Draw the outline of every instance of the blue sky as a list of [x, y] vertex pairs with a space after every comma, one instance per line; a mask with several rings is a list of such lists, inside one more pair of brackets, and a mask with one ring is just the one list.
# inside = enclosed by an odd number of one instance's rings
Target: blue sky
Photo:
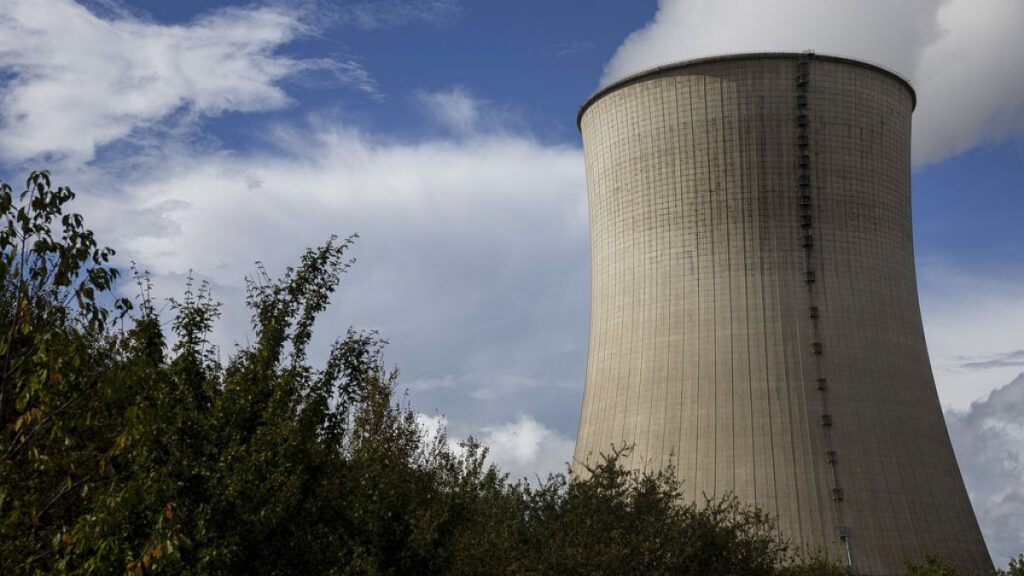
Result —
[[492, 446], [494, 459], [518, 476], [560, 469], [571, 454], [582, 392], [589, 313], [589, 261], [585, 179], [575, 110], [601, 83], [646, 67], [690, 57], [755, 50], [816, 50], [878, 62], [910, 78], [920, 97], [914, 128], [914, 223], [922, 306], [936, 380], [973, 501], [997, 560], [1024, 546], [1024, 363], [1024, 235], [1019, 231], [1024, 205], [1024, 7], [1018, 0], [864, 0], [838, 3], [809, 0], [669, 0], [632, 2], [432, 0], [214, 2], [197, 0], [0, 0], [0, 179], [18, 183], [32, 168], [50, 168], [57, 182], [75, 187], [88, 222], [121, 254], [153, 272], [161, 296], [175, 295], [189, 270], [211, 283], [224, 308], [219, 340], [227, 348], [245, 339], [248, 316], [238, 304], [255, 259], [278, 271], [331, 233], [360, 232], [356, 264], [322, 323], [323, 345], [350, 325], [378, 329], [391, 341], [389, 360], [399, 366], [413, 406], [432, 427], [444, 423], [454, 438], [476, 435]]

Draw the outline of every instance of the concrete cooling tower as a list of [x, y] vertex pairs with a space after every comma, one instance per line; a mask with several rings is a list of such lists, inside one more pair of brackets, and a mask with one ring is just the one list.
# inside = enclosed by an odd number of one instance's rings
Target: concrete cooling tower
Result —
[[591, 96], [579, 113], [588, 180], [592, 251], [592, 316], [586, 383], [574, 465], [576, 474], [613, 446], [631, 445], [627, 467], [653, 469], [673, 464], [687, 498], [697, 501], [730, 493], [777, 516], [782, 534], [806, 551], [820, 551], [866, 575], [901, 575], [901, 561], [935, 554], [965, 569], [988, 573], [992, 566], [952, 450], [929, 365], [917, 294], [911, 223], [910, 172], [911, 117], [916, 97], [908, 82], [888, 71], [858, 61], [818, 55], [769, 53], [710, 58], [661, 67], [618, 81]]

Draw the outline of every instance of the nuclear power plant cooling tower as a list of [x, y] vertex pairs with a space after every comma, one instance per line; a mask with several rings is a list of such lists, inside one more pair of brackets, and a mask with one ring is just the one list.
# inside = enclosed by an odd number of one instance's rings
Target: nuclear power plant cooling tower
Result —
[[901, 575], [902, 561], [935, 554], [965, 569], [988, 573], [992, 566], [952, 451], [929, 364], [918, 301], [912, 240], [910, 184], [911, 117], [916, 97], [906, 80], [873, 65], [837, 57], [773, 53], [710, 58], [661, 67], [622, 80], [598, 91], [579, 112], [588, 180], [592, 251], [592, 310], [586, 384], [574, 463], [577, 476], [613, 446], [633, 446], [625, 465], [653, 470], [673, 464], [687, 498], [698, 501], [731, 493], [778, 516], [781, 533], [807, 552], [822, 552], [864, 575]]

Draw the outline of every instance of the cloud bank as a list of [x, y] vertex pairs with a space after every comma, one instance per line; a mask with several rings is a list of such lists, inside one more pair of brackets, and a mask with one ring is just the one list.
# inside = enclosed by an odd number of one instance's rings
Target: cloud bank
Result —
[[1021, 547], [1024, 542], [1024, 373], [1020, 375], [1009, 384], [992, 392], [988, 398], [975, 402], [965, 411], [947, 412], [946, 417], [951, 437], [965, 481], [991, 553], [997, 566], [1005, 566], [1009, 559], [1021, 553]]
[[910, 79], [919, 95], [914, 128], [914, 161], [917, 166], [935, 162], [982, 144], [999, 142], [1024, 133], [1024, 47], [1019, 31], [1024, 30], [1024, 3], [1014, 0], [860, 0], [856, 2], [825, 2], [818, 0], [660, 0], [657, 14], [649, 24], [627, 37], [606, 67], [602, 84], [640, 70], [683, 59], [750, 51], [801, 51], [808, 50], [857, 58], [881, 64]]

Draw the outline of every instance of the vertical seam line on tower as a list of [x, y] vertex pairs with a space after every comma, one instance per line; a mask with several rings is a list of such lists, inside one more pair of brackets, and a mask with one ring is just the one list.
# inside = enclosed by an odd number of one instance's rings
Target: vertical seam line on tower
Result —
[[[694, 502], [698, 501], [697, 496], [700, 447], [699, 443], [700, 437], [700, 365], [701, 355], [700, 344], [703, 339], [701, 335], [701, 323], [702, 315], [700, 297], [700, 235], [700, 221], [697, 215], [699, 211], [696, 201], [697, 183], [694, 178], [695, 200], [694, 209], [695, 261], [697, 334], [696, 367], [694, 413], [694, 472], [693, 476], [694, 488]], [[691, 143], [691, 151], [695, 158], [696, 148], [696, 138], [694, 133], [693, 94], [692, 86], [688, 86], [687, 95], [690, 103], [689, 108], [691, 123], [690, 135]]]
[[715, 132], [720, 135], [721, 144], [717, 175], [720, 203], [724, 208], [726, 250], [726, 289], [728, 294], [727, 303], [729, 326], [729, 370], [728, 374], [729, 384], [729, 400], [731, 435], [730, 445], [732, 454], [731, 469], [731, 492], [736, 492], [736, 422], [735, 371], [735, 332], [733, 328], [734, 315], [733, 310], [735, 303], [733, 299], [732, 238], [732, 216], [730, 212], [730, 188], [728, 184], [728, 176], [722, 174], [722, 166], [728, 165], [728, 136], [726, 128], [726, 117], [724, 101], [724, 82], [718, 79], [718, 100], [720, 129]]
[[712, 278], [711, 302], [713, 339], [714, 345], [712, 349], [713, 356], [712, 369], [714, 387], [712, 391], [713, 408], [712, 413], [712, 454], [714, 458], [712, 470], [712, 495], [717, 496], [718, 462], [718, 334], [717, 310], [718, 302], [718, 274], [716, 274], [716, 243], [717, 235], [715, 229], [714, 191], [712, 187], [711, 164], [711, 145], [708, 133], [710, 123], [708, 113], [707, 77], [701, 77], [702, 96], [705, 128], [706, 171], [710, 225]]
[[[673, 244], [676, 238], [672, 228], [675, 222], [673, 207], [677, 179], [673, 179], [671, 193], [666, 189], [666, 196], [669, 205], [666, 212], [667, 244], [668, 255], [667, 262], [668, 272], [667, 276], [668, 282], [667, 290], [669, 295], [668, 302], [665, 356], [665, 375], [663, 379], [664, 397], [662, 408], [662, 426], [661, 453], [664, 454], [668, 436], [670, 383], [672, 374], [673, 330], [673, 307], [676, 301], [672, 298], [675, 279], [673, 271], [677, 255], [673, 250]], [[664, 122], [670, 109], [665, 102], [665, 90], [663, 85], [659, 90], [662, 120]], [[669, 452], [669, 465], [674, 458], [674, 444]], [[678, 163], [678, 154], [673, 157], [673, 169]], [[673, 115], [678, 114], [677, 109], [672, 107]], [[663, 133], [663, 138], [667, 140], [668, 134]]]

